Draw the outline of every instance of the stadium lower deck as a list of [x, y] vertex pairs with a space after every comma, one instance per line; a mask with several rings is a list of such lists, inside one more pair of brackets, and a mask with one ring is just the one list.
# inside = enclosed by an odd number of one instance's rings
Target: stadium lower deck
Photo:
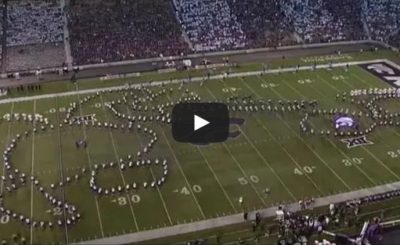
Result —
[[[28, 243], [71, 243], [181, 224], [308, 199], [400, 181], [400, 149], [398, 143], [400, 135], [397, 113], [399, 97], [382, 98], [372, 93], [391, 94], [391, 86], [359, 66], [350, 66], [347, 71], [343, 67], [230, 78], [200, 82], [189, 82], [101, 92], [0, 104], [0, 133], [5, 159], [0, 172], [5, 178], [1, 182], [2, 200], [0, 218], [0, 240], [11, 241], [16, 233]], [[181, 144], [173, 140], [168, 121], [172, 106], [179, 101], [222, 101], [229, 104], [232, 118], [243, 119], [243, 123], [231, 125], [231, 138], [220, 144], [201, 145]], [[352, 115], [359, 124], [359, 128], [348, 130], [335, 136], [333, 119], [336, 114]], [[383, 107], [377, 118], [368, 117], [367, 103], [376, 97], [376, 109]], [[366, 143], [351, 147], [342, 139], [355, 138], [366, 134]], [[356, 90], [360, 90], [361, 95], [354, 95]]]

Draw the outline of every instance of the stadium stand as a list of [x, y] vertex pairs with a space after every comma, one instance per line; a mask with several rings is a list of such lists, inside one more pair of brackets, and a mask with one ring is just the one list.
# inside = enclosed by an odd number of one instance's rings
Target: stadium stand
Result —
[[63, 43], [57, 42], [53, 43], [42, 43], [26, 45], [16, 46], [7, 47], [7, 59], [6, 57], [7, 69], [9, 71], [17, 71], [32, 70], [40, 68], [44, 68], [59, 67], [64, 65], [65, 59], [65, 53]]
[[0, 36], [2, 41], [2, 43], [0, 45], [0, 68], [2, 68], [2, 57], [3, 53], [2, 55], [3, 41], [5, 40], [2, 40], [3, 38], [3, 28], [4, 18], [3, 20], [4, 16], [3, 14], [4, 8], [4, 3], [1, 3], [0, 6]]
[[[356, 40], [369, 38], [389, 43], [400, 48], [400, 7], [399, 0], [290, 0], [286, 1], [272, 0], [216, 0], [165, 0], [109, 1], [103, 0], [71, 1], [71, 5], [63, 8], [61, 4], [65, 0], [8, 0], [8, 6], [6, 36], [7, 52], [4, 52], [5, 69], [9, 71], [64, 66], [66, 58], [64, 43], [64, 15], [68, 18], [69, 37], [65, 35], [70, 44], [75, 65], [109, 62], [164, 56], [164, 57], [196, 52], [218, 51], [247, 48], [270, 47], [307, 43], [328, 42], [347, 40]], [[0, 28], [3, 29], [3, 20]]]
[[65, 60], [63, 44], [63, 22], [62, 18], [63, 12], [57, 0], [47, 0], [43, 1], [33, 0], [25, 0], [21, 1], [8, 1], [7, 30], [7, 57], [7, 70], [21, 70], [60, 66]]
[[119, 1], [86, 1], [78, 2], [71, 6], [69, 24], [71, 48], [75, 63], [81, 64], [96, 63], [153, 57], [157, 57], [161, 54], [164, 56], [179, 55], [188, 51], [188, 46], [183, 39], [179, 25], [174, 15], [173, 8], [171, 2], [167, 0], [138, 0], [126, 4]]
[[194, 47], [195, 51], [199, 52], [206, 51], [223, 50], [243, 48], [246, 46], [246, 37], [239, 22], [236, 17], [232, 12], [228, 4], [225, 0], [175, 0], [174, 4], [177, 14], [183, 29], [188, 36]]
[[334, 23], [343, 23], [343, 26], [341, 26], [341, 30], [346, 40], [353, 40], [366, 39], [367, 37], [366, 33], [363, 26], [362, 19], [362, 0], [341, 0], [339, 5], [337, 1], [324, 0], [325, 7], [332, 15]]
[[63, 34], [62, 11], [56, 1], [48, 0], [44, 1], [9, 1], [8, 6], [8, 17], [7, 44], [10, 46], [42, 43], [59, 42], [63, 41]]
[[241, 24], [247, 38], [248, 47], [255, 48], [268, 46], [269, 47], [285, 45], [292, 43], [291, 33], [286, 30], [289, 30], [288, 23], [284, 21], [284, 17], [280, 7], [280, 1], [276, 0], [258, 0], [250, 1], [228, 0], [230, 6], [232, 11], [237, 17]]
[[398, 29], [397, 33], [393, 33], [395, 34], [393, 35], [389, 38], [389, 44], [390, 44], [396, 47], [400, 48], [400, 29]]
[[298, 35], [298, 39], [305, 43], [339, 41], [346, 39], [343, 30], [343, 22], [339, 19], [335, 22], [333, 14], [324, 6], [324, 2], [320, 0], [309, 0], [305, 1], [299, 0], [290, 0], [282, 3], [282, 9], [284, 13], [286, 21], [292, 24], [294, 33]]
[[400, 1], [396, 0], [365, 0], [362, 7], [368, 27], [370, 30], [372, 39], [386, 42], [392, 39], [393, 45], [399, 46], [399, 42], [400, 16]]

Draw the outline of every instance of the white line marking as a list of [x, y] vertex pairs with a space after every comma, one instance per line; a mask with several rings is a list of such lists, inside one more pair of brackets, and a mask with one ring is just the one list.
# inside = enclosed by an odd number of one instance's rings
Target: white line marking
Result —
[[[105, 237], [103, 227], [102, 221], [100, 213], [99, 205], [97, 196], [94, 196], [96, 207], [97, 212], [98, 216], [98, 220], [102, 237]], [[92, 167], [90, 154], [89, 153], [88, 148], [85, 149], [87, 157], [90, 170], [92, 171]], [[86, 126], [83, 123], [82, 126], [82, 130], [84, 135], [84, 139], [87, 140]], [[79, 104], [80, 99], [80, 95], [78, 94], [77, 93], [80, 116], [82, 116], [82, 107], [80, 103]], [[76, 89], [78, 90], [78, 88], [76, 85]]]
[[[31, 206], [30, 215], [31, 224], [30, 227], [30, 244], [32, 245], [33, 243], [33, 202], [33, 188], [34, 184], [31, 180], [31, 203], [30, 208]], [[32, 141], [31, 164], [31, 174], [33, 177], [34, 173], [34, 169], [35, 147], [34, 148], [35, 144], [34, 142], [35, 140], [35, 134], [32, 130]], [[36, 100], [34, 100], [33, 105], [33, 114], [37, 113], [36, 112]], [[33, 128], [34, 128], [36, 123], [34, 119], [33, 122]]]
[[[59, 166], [60, 170], [59, 173], [62, 181], [65, 181], [64, 177], [63, 162], [62, 157], [61, 136], [60, 127], [57, 127], [58, 137], [59, 159]], [[64, 225], [65, 234], [66, 244], [69, 244], [68, 227], [66, 222], [64, 222]], [[62, 198], [64, 203], [65, 203], [65, 187], [63, 186], [61, 190], [62, 194]], [[58, 112], [55, 114], [56, 120], [59, 124], [60, 122], [60, 116]], [[64, 221], [67, 219], [66, 209], [63, 209], [63, 211]], [[55, 99], [57, 110], [59, 106], [58, 102], [58, 99], [57, 96]], [[48, 172], [51, 172], [51, 170], [48, 170]]]
[[[173, 223], [170, 215], [165, 201], [158, 185], [156, 185], [156, 188], [160, 197], [163, 207], [165, 211], [170, 224], [171, 225], [173, 225]], [[153, 166], [149, 166], [151, 167], [149, 169], [153, 179], [155, 180], [156, 178], [152, 170]], [[142, 144], [141, 137], [138, 133], [137, 136], [139, 140], [141, 146], [143, 146]], [[128, 106], [126, 107], [128, 115], [131, 116], [131, 111], [130, 111]]]
[[[315, 156], [332, 172], [344, 185], [349, 190], [351, 190], [350, 186], [330, 167], [320, 155], [316, 152], [300, 137], [298, 137], [296, 133], [286, 122], [279, 117], [278, 117], [286, 126], [286, 127], [294, 133], [298, 139], [300, 139], [309, 150], [314, 153]], [[259, 97], [261, 96], [245, 82], [244, 81], [245, 87], [246, 85], [249, 89], [251, 91], [256, 95]], [[281, 98], [284, 99], [284, 97], [274, 89], [272, 87], [271, 89], [272, 91]], [[258, 77], [260, 80], [264, 81], [264, 80]]]
[[197, 148], [200, 154], [204, 160], [206, 164], [212, 173], [214, 177], [224, 194], [229, 203], [234, 211], [237, 212], [236, 208], [233, 203], [227, 192], [221, 183], [218, 177], [215, 172], [211, 167], [209, 162], [203, 153], [199, 146], [195, 147]]
[[[0, 104], [8, 103], [43, 99], [56, 97], [69, 96], [88, 94], [99, 92], [104, 90], [107, 91], [115, 91], [126, 88], [127, 84], [126, 85], [114, 86], [110, 87], [71, 91], [59, 93], [55, 93], [33, 96], [22, 97], [16, 98], [9, 98], [0, 100]], [[373, 60], [356, 61], [336, 63], [332, 64], [332, 67], [344, 67], [347, 65], [351, 66], [363, 64], [367, 64], [373, 62], [387, 62], [392, 65], [392, 62], [386, 59], [375, 59]], [[130, 86], [136, 88], [142, 86], [156, 86], [164, 84], [179, 84], [188, 79], [174, 79], [172, 80], [155, 81], [150, 84], [148, 82], [142, 83], [133, 84]], [[262, 71], [254, 71], [250, 72], [232, 73], [227, 78], [235, 78], [253, 76], [259, 75]], [[265, 72], [265, 74], [272, 74], [290, 72], [296, 71], [296, 68], [289, 67], [291, 68], [276, 69], [272, 69]], [[218, 75], [210, 76], [210, 80], [219, 80], [225, 77], [222, 73]], [[206, 78], [202, 77], [195, 77], [191, 79], [191, 82], [201, 82]], [[303, 66], [298, 70], [303, 71], [308, 70], [312, 70], [314, 66]], [[324, 64], [320, 65], [317, 65], [317, 69], [325, 68], [329, 68], [331, 64]]]
[[[249, 180], [250, 181], [248, 181], [254, 191], [263, 204], [264, 206], [268, 206], [267, 205], [265, 201], [261, 196], [255, 187], [253, 181], [251, 181], [248, 175], [244, 170], [239, 162], [236, 158], [232, 153], [228, 146], [227, 146], [225, 142], [222, 142], [222, 144], [238, 167], [242, 173], [245, 178]], [[208, 93], [214, 98], [216, 98], [214, 94], [206, 87]]]
[[[7, 138], [7, 142], [5, 142], [5, 145], [7, 145], [10, 140], [11, 136], [11, 127], [12, 123], [10, 122], [9, 121], [8, 129]], [[1, 181], [0, 184], [1, 182], [0, 194], [2, 194], [4, 189], [4, 182], [2, 179]], [[10, 115], [14, 114], [13, 113], [14, 106], [14, 102], [12, 102], [10, 111]], [[3, 165], [3, 169], [2, 173], [4, 176], [5, 172], [5, 165]]]
[[[124, 176], [122, 172], [118, 154], [116, 148], [113, 135], [111, 129], [108, 129], [109, 133], [110, 138], [111, 136], [111, 141], [113, 148], [114, 153], [118, 167], [124, 186], [128, 185], [127, 184], [125, 180]], [[137, 231], [140, 231], [139, 226], [138, 227], [136, 216], [134, 212], [132, 202], [131, 204], [131, 199], [129, 196], [128, 191], [125, 191], [126, 193], [128, 204], [129, 202], [130, 209]], [[108, 118], [106, 110], [105, 110], [103, 98], [102, 94], [100, 94], [100, 97], [103, 111], [106, 121], [108, 121]]]
[[[160, 126], [162, 133], [165, 139], [169, 149], [173, 156], [182, 175], [185, 180], [186, 184], [188, 187], [188, 188], [192, 189], [192, 187], [189, 182], [183, 170], [179, 160], [178, 159], [175, 152], [174, 151], [164, 131]], [[204, 220], [206, 217], [196, 197], [193, 192], [194, 191], [190, 191], [191, 194]]]
[[[273, 141], [280, 146], [280, 147], [291, 160], [299, 169], [303, 169], [304, 166], [301, 166], [297, 161], [287, 150], [273, 135], [263, 122], [257, 118], [255, 118], [256, 120], [261, 126], [269, 135]], [[304, 173], [307, 178], [318, 192], [323, 195], [327, 194], [323, 192], [309, 175], [308, 173], [304, 172]], [[249, 89], [253, 91], [247, 84], [245, 84]], [[244, 82], [243, 79], [242, 82]]]
[[[339, 148], [331, 139], [327, 138], [326, 138], [329, 143], [338, 151], [342, 154], [341, 155], [348, 159], [351, 159], [351, 157], [350, 157]], [[354, 165], [372, 184], [376, 185], [376, 183], [361, 167], [356, 164]], [[295, 92], [303, 97], [305, 97], [299, 90], [291, 86], [289, 82], [284, 79], [282, 79], [286, 85], [292, 89], [293, 90], [295, 90]], [[326, 96], [321, 93], [318, 89], [316, 89], [311, 85], [306, 85], [322, 96], [323, 100], [325, 100]], [[330, 99], [326, 99], [328, 103], [329, 102], [333, 102], [332, 99], [328, 98]]]
[[[263, 161], [266, 165], [271, 171], [282, 185], [287, 191], [293, 200], [296, 200], [296, 198], [292, 192], [290, 190], [279, 176], [272, 167], [269, 163], [258, 150], [253, 143], [254, 142], [251, 142], [249, 138], [239, 126], [238, 130], [239, 129], [241, 133], [252, 147]], [[209, 89], [209, 94], [210, 92], [213, 96], [215, 99], [215, 97], [211, 91]]]

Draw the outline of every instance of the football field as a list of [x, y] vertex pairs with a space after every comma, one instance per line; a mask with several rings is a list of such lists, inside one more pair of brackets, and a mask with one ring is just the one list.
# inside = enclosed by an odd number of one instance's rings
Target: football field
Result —
[[[400, 97], [380, 98], [378, 94], [392, 86], [359, 66], [350, 66], [347, 71], [343, 67], [230, 78], [200, 82], [189, 82], [84, 94], [78, 94], [0, 104], [1, 121], [0, 126], [1, 145], [5, 152], [3, 164], [0, 169], [0, 175], [5, 176], [0, 183], [2, 198], [0, 214], [0, 242], [24, 238], [27, 243], [70, 243], [181, 224], [289, 203], [304, 199], [327, 196], [400, 180], [400, 127], [395, 124], [400, 121], [399, 115]], [[174, 141], [169, 121], [172, 108], [179, 101], [223, 102], [228, 104], [232, 120], [230, 138], [223, 143], [204, 145], [185, 144]], [[337, 115], [353, 117], [358, 129], [348, 129], [341, 135], [335, 135], [334, 119]], [[368, 101], [376, 97], [376, 108], [382, 108], [375, 119], [366, 110]]]

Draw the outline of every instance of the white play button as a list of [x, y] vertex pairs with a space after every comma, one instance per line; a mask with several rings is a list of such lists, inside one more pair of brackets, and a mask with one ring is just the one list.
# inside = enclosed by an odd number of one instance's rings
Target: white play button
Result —
[[209, 124], [210, 122], [196, 115], [194, 115], [194, 131], [195, 131]]

